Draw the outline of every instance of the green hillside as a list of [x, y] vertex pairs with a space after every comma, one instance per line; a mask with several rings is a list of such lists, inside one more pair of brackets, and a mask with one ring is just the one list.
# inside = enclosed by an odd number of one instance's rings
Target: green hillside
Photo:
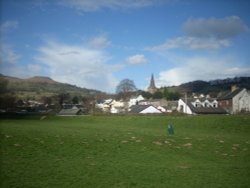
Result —
[[72, 85], [64, 83], [57, 82], [48, 77], [40, 77], [38, 76], [26, 79], [23, 79], [12, 77], [0, 75], [0, 81], [1, 85], [5, 85], [6, 86], [6, 90], [10, 93], [15, 93], [19, 98], [23, 98], [32, 97], [38, 98], [42, 96], [50, 96], [57, 95], [60, 93], [68, 93], [72, 95], [73, 96], [87, 96], [100, 94], [103, 92], [99, 91], [90, 89], [82, 88]]
[[222, 92], [228, 91], [230, 90], [232, 85], [235, 85], [239, 87], [240, 88], [245, 88], [249, 90], [250, 90], [250, 77], [237, 77], [233, 78], [223, 79], [220, 80], [204, 81], [199, 80], [190, 82], [184, 83], [178, 86], [166, 87], [171, 91], [173, 91], [181, 93], [187, 93], [189, 94], [194, 93], [211, 94], [215, 96]]

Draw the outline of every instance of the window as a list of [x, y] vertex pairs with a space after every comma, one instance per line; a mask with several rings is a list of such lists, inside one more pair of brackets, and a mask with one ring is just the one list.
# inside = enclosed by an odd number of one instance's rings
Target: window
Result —
[[201, 104], [197, 102], [195, 103], [195, 107], [201, 107]]

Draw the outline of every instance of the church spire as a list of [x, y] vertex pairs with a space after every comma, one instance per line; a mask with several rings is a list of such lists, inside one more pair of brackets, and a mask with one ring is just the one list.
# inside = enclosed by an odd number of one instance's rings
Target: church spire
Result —
[[153, 74], [151, 76], [150, 86], [148, 87], [152, 88], [156, 88]]
[[152, 94], [155, 94], [153, 93], [157, 92], [158, 89], [156, 88], [153, 74], [151, 76], [150, 84], [148, 88], [148, 92]]

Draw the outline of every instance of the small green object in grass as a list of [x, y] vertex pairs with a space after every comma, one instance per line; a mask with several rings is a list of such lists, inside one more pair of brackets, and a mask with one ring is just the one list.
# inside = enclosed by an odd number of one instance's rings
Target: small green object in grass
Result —
[[172, 125], [170, 124], [169, 123], [167, 130], [169, 135], [173, 135], [174, 134], [174, 130]]

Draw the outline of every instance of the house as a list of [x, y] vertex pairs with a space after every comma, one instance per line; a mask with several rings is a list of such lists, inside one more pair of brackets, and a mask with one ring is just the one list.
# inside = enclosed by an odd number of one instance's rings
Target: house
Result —
[[79, 115], [83, 115], [86, 110], [86, 108], [81, 104], [68, 104], [64, 103], [63, 102], [62, 107], [61, 111], [57, 114], [61, 116], [65, 116], [69, 115], [67, 116]]
[[110, 105], [110, 113], [120, 113], [125, 111], [125, 103], [123, 101], [119, 101], [113, 100]]
[[187, 99], [179, 99], [178, 104], [177, 110], [180, 112], [188, 114], [225, 114], [226, 112], [223, 108], [219, 107], [218, 103], [216, 99], [208, 98], [189, 98]]
[[112, 106], [116, 108], [123, 108], [125, 105], [123, 101], [118, 101], [114, 100], [109, 104]]
[[168, 105], [168, 101], [164, 99], [150, 99], [148, 100], [143, 100], [139, 101], [139, 103], [137, 104], [142, 105], [152, 105], [156, 107], [161, 106], [167, 106]]
[[178, 103], [178, 101], [167, 101], [167, 105], [164, 106], [164, 108], [165, 108], [167, 113], [171, 113], [177, 111]]
[[138, 114], [136, 113], [143, 114], [161, 114], [162, 112], [155, 107], [151, 105], [134, 105], [130, 107], [129, 112], [130, 113], [134, 113]]
[[103, 101], [101, 101], [94, 106], [99, 109], [100, 109], [104, 112], [109, 112], [111, 107], [111, 102], [112, 104], [113, 99], [107, 99]]
[[167, 111], [165, 107], [159, 106], [158, 105], [157, 109], [164, 113]]
[[218, 98], [219, 105], [229, 113], [234, 114], [242, 112], [250, 112], [250, 95], [248, 91], [245, 88], [243, 89], [238, 88], [234, 86], [232, 86], [231, 91], [226, 93], [225, 94]]
[[79, 115], [83, 115], [83, 111], [81, 109], [75, 108], [71, 108], [73, 109], [63, 109], [57, 114], [60, 116], [72, 116]]
[[139, 95], [139, 96], [131, 98], [129, 101], [129, 105], [128, 103], [129, 107], [130, 107], [134, 105], [137, 105], [139, 102], [144, 100], [144, 97], [141, 95]]
[[125, 102], [121, 101], [117, 101], [113, 99], [107, 99], [95, 105], [96, 108], [100, 109], [104, 112], [116, 113], [120, 113], [124, 111], [125, 106]]

